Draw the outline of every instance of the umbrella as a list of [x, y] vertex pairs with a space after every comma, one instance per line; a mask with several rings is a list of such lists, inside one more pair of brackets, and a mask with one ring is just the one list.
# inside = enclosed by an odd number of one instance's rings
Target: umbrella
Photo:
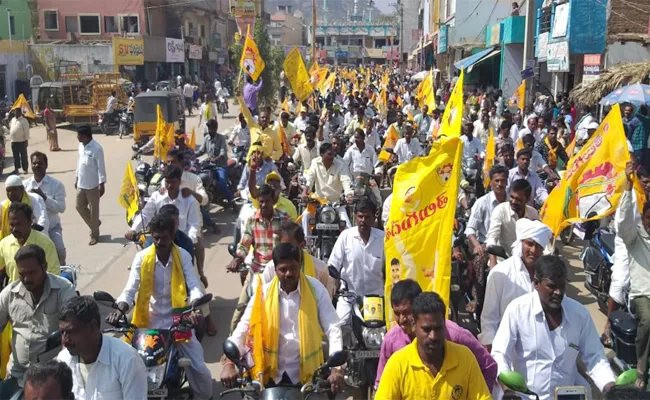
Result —
[[650, 85], [642, 84], [634, 84], [626, 86], [617, 89], [606, 96], [598, 103], [602, 105], [609, 106], [619, 103], [631, 103], [637, 105], [646, 104], [650, 104]]
[[431, 71], [422, 71], [413, 75], [410, 79], [412, 81], [421, 81], [425, 79], [427, 74]]

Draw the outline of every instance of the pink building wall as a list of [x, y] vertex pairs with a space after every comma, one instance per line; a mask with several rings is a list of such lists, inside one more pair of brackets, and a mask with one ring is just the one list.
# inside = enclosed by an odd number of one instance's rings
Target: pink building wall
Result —
[[[72, 23], [76, 19], [77, 29], [76, 37], [80, 40], [108, 39], [116, 35], [121, 35], [134, 27], [134, 18], [128, 18], [124, 21], [124, 16], [138, 16], [138, 34], [146, 34], [147, 30], [145, 19], [145, 10], [144, 6], [145, 0], [38, 0], [39, 14], [39, 26], [40, 40], [44, 41], [51, 40], [65, 40], [68, 36], [66, 29], [66, 17], [72, 17], [67, 20]], [[81, 14], [94, 19], [94, 15], [99, 15], [100, 33], [80, 33], [80, 21], [78, 17]], [[55, 14], [55, 10], [58, 23], [58, 29], [54, 29], [53, 21], [55, 20]], [[47, 14], [50, 29], [46, 29], [45, 14]], [[111, 25], [111, 17], [114, 17], [115, 25]], [[116, 30], [119, 32], [111, 32]]]

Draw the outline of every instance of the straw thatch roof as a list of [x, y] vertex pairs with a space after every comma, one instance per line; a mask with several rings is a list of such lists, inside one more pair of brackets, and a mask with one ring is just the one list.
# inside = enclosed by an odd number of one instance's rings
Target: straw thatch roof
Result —
[[637, 83], [647, 83], [650, 72], [650, 62], [644, 62], [640, 63], [634, 63], [622, 64], [604, 71], [600, 74], [599, 78], [592, 82], [588, 83], [582, 83], [575, 87], [570, 93], [570, 99], [578, 104], [591, 105], [595, 105], [604, 97], [618, 88], [624, 86]]

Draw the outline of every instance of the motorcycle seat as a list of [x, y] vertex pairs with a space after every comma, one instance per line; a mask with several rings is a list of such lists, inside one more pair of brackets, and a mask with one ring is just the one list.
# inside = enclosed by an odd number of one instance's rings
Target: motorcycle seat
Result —
[[604, 232], [599, 235], [600, 241], [603, 247], [608, 254], [613, 255], [615, 251], [615, 234], [613, 233], [606, 233]]

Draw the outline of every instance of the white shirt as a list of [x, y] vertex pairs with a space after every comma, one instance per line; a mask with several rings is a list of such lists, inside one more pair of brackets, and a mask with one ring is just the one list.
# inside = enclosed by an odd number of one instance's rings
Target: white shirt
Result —
[[[165, 265], [156, 257], [154, 272], [153, 287], [149, 309], [149, 324], [148, 328], [155, 329], [167, 329], [172, 325], [173, 321], [171, 294], [172, 262], [171, 254], [168, 261]], [[204, 294], [202, 290], [197, 271], [193, 264], [191, 255], [186, 251], [179, 247], [180, 257], [188, 295], [188, 303], [201, 298]], [[135, 299], [140, 287], [141, 266], [145, 256], [150, 249], [148, 248], [136, 253], [127, 283], [117, 302], [124, 302], [130, 305], [134, 304]]]
[[153, 218], [158, 212], [162, 206], [169, 204], [175, 205], [179, 211], [179, 229], [189, 237], [196, 245], [200, 232], [202, 219], [198, 203], [193, 196], [183, 197], [180, 191], [176, 199], [171, 199], [166, 191], [164, 194], [154, 191], [150, 199], [140, 213], [134, 216], [131, 228], [132, 231], [138, 232], [149, 224]]
[[477, 199], [471, 209], [470, 217], [464, 232], [466, 236], [475, 235], [479, 243], [484, 243], [486, 239], [490, 226], [491, 215], [496, 207], [500, 204], [495, 195], [491, 190], [490, 192]]
[[[374, 150], [382, 148], [381, 147], [381, 139], [380, 139], [376, 128], [373, 127], [372, 131], [368, 136], [367, 132], [368, 131], [364, 129], [364, 133], [366, 134], [365, 139], [366, 148], [367, 147]], [[350, 136], [350, 143], [354, 143], [354, 136]]]
[[[181, 189], [187, 188], [199, 194], [202, 198], [199, 204], [200, 206], [204, 206], [208, 204], [209, 198], [207, 193], [203, 185], [202, 179], [197, 174], [184, 170], [181, 179]], [[165, 179], [162, 179], [160, 187], [165, 188]]]
[[382, 209], [382, 222], [385, 227], [389, 217], [392, 199], [392, 192], [384, 201]]
[[318, 157], [318, 142], [316, 142], [311, 150], [308, 148], [306, 143], [299, 144], [294, 152], [293, 157], [294, 162], [301, 163], [301, 169], [303, 172], [311, 166], [311, 161]]
[[489, 272], [486, 285], [484, 305], [481, 317], [481, 334], [479, 334], [479, 341], [484, 345], [492, 344], [498, 328], [507, 306], [515, 299], [522, 295], [535, 291], [534, 286], [520, 256], [515, 255], [498, 264]]
[[514, 143], [516, 144], [519, 136], [518, 135], [520, 129], [518, 125], [517, 124], [513, 124], [510, 129], [510, 136]]
[[106, 171], [104, 159], [104, 154], [102, 146], [95, 140], [91, 139], [85, 147], [83, 143], [79, 143], [78, 152], [78, 161], [75, 175], [78, 189], [93, 189], [106, 182]]
[[9, 127], [10, 139], [11, 142], [24, 142], [29, 140], [30, 136], [29, 123], [26, 118], [22, 117], [18, 118], [15, 117], [11, 119]]
[[518, 131], [518, 138], [522, 140], [523, 142], [523, 138], [527, 135], [531, 135], [532, 134], [535, 139], [535, 142], [538, 143], [540, 142], [541, 138], [540, 134], [538, 130], [532, 131], [527, 127], [524, 128]]
[[374, 174], [374, 166], [377, 162], [377, 155], [374, 149], [369, 147], [366, 145], [363, 151], [360, 151], [356, 144], [349, 147], [344, 156], [344, 161], [348, 167], [351, 174], [355, 178], [359, 173]]
[[118, 102], [117, 98], [113, 96], [111, 96], [107, 99], [107, 103], [106, 112], [108, 112], [109, 113], [114, 111], [115, 110], [115, 106]]
[[183, 87], [183, 93], [184, 97], [187, 97], [192, 98], [194, 94], [194, 89], [193, 87], [190, 83], [186, 83]]
[[[485, 128], [485, 127], [483, 123], [480, 119], [474, 122], [473, 127], [474, 125], [473, 137], [474, 137], [478, 138], [483, 146], [486, 146], [488, 141], [489, 135], [490, 124], [488, 120], [488, 128]], [[498, 130], [494, 131], [498, 133]]]
[[335, 159], [329, 169], [326, 169], [323, 163], [322, 157], [313, 158], [306, 177], [306, 184], [308, 188], [315, 188], [314, 192], [321, 198], [326, 198], [332, 203], [339, 202], [342, 194], [348, 195], [353, 193], [351, 182], [349, 175], [349, 171], [343, 160]]
[[401, 164], [411, 160], [417, 156], [419, 156], [423, 153], [418, 139], [411, 138], [410, 143], [407, 143], [405, 138], [399, 138], [393, 150], [394, 154], [396, 154], [398, 158], [398, 163]]
[[[609, 295], [619, 304], [625, 304], [625, 297], [622, 288], [629, 288], [630, 280], [630, 256], [627, 247], [624, 242], [620, 233], [617, 232], [615, 238], [615, 250], [612, 259], [613, 264], [611, 268], [612, 274], [612, 285], [610, 285]], [[642, 226], [641, 216], [638, 210], [636, 192], [631, 191], [634, 214], [634, 221], [636, 226]], [[623, 217], [620, 204], [615, 213], [614, 226], [617, 227]]]
[[[30, 198], [32, 211], [33, 215], [32, 221], [43, 227], [42, 233], [48, 235], [50, 225], [48, 215], [47, 215], [45, 202], [41, 196], [36, 194], [27, 192], [28, 197]], [[4, 199], [0, 204], [0, 208], [4, 206], [10, 199]]]
[[548, 165], [544, 160], [540, 153], [536, 150], [532, 150], [532, 155], [530, 160], [529, 169], [535, 172], [542, 170]]
[[[66, 196], [64, 185], [58, 180], [46, 174], [40, 182], [37, 182], [33, 176], [22, 182], [26, 191], [29, 192], [33, 189], [40, 188], [47, 197], [44, 201], [46, 212], [49, 222], [49, 227], [54, 227], [61, 223], [59, 214], [64, 212], [66, 208], [65, 198]], [[41, 199], [43, 198], [39, 195], [35, 195]]]
[[303, 132], [307, 129], [308, 125], [308, 118], [303, 118], [300, 114], [299, 116], [295, 118], [294, 122], [293, 122], [297, 130]]
[[241, 124], [237, 124], [232, 130], [229, 140], [233, 142], [237, 146], [246, 146], [250, 144], [250, 132], [248, 126], [244, 128], [241, 127]]
[[341, 272], [341, 277], [349, 283], [349, 289], [362, 296], [374, 294], [383, 296], [384, 290], [383, 270], [384, 266], [384, 232], [375, 228], [371, 228], [370, 236], [367, 244], [364, 243], [359, 233], [358, 227], [352, 227], [341, 232], [332, 250], [328, 264], [337, 268]]
[[461, 140], [463, 143], [463, 149], [462, 164], [469, 164], [474, 159], [477, 154], [483, 157], [485, 152], [485, 148], [481, 142], [477, 137], [472, 137], [471, 142], [466, 135], [461, 135]]
[[[279, 287], [279, 295], [280, 321], [278, 347], [278, 360], [276, 376], [272, 378], [276, 382], [280, 382], [285, 371], [293, 383], [306, 383], [300, 381], [300, 359], [299, 314], [302, 289], [299, 282], [297, 289], [288, 294]], [[328, 338], [330, 355], [342, 349], [342, 335], [338, 317], [326, 288], [316, 279], [306, 276], [307, 281], [311, 284], [318, 306], [318, 318], [322, 331]], [[229, 339], [237, 344], [242, 354], [248, 351], [245, 344], [254, 301], [249, 301], [241, 320], [233, 332]], [[271, 283], [263, 284], [263, 294], [265, 298], [268, 294]], [[259, 289], [254, 282], [255, 291]]]
[[76, 400], [100, 400], [104, 399], [119, 400], [144, 399], [147, 397], [147, 370], [141, 358], [132, 346], [120, 339], [105, 335], [102, 339], [102, 344], [97, 358], [86, 380], [82, 379], [81, 364], [78, 356], [72, 356], [64, 346], [56, 358], [68, 365], [72, 371], [73, 381], [73, 393]]
[[615, 381], [615, 376], [605, 355], [604, 349], [592, 319], [587, 309], [581, 304], [565, 295], [562, 302], [563, 319], [559, 327], [550, 332], [542, 307], [538, 292], [534, 291], [513, 301], [507, 308], [494, 340], [491, 354], [498, 366], [498, 372], [509, 370], [518, 372], [523, 375], [530, 390], [538, 394], [540, 400], [549, 400], [554, 398], [555, 388], [559, 386], [573, 386], [577, 384], [579, 377], [576, 365], [578, 355], [585, 365], [587, 372], [601, 392], [608, 383]]
[[509, 171], [508, 181], [506, 190], [509, 194], [511, 185], [515, 180], [524, 179], [528, 181], [532, 188], [532, 192], [528, 204], [533, 206], [536, 202], [539, 204], [543, 204], [548, 197], [548, 191], [537, 173], [532, 170], [532, 164], [529, 168], [528, 172], [525, 176], [520, 173], [518, 167], [516, 166]]
[[[496, 245], [504, 247], [508, 252], [516, 239], [516, 222], [519, 218], [517, 214], [511, 208], [507, 201], [496, 206], [491, 213], [490, 221], [485, 244], [490, 247]], [[527, 205], [524, 217], [533, 220], [538, 220], [539, 216], [536, 209]]]

